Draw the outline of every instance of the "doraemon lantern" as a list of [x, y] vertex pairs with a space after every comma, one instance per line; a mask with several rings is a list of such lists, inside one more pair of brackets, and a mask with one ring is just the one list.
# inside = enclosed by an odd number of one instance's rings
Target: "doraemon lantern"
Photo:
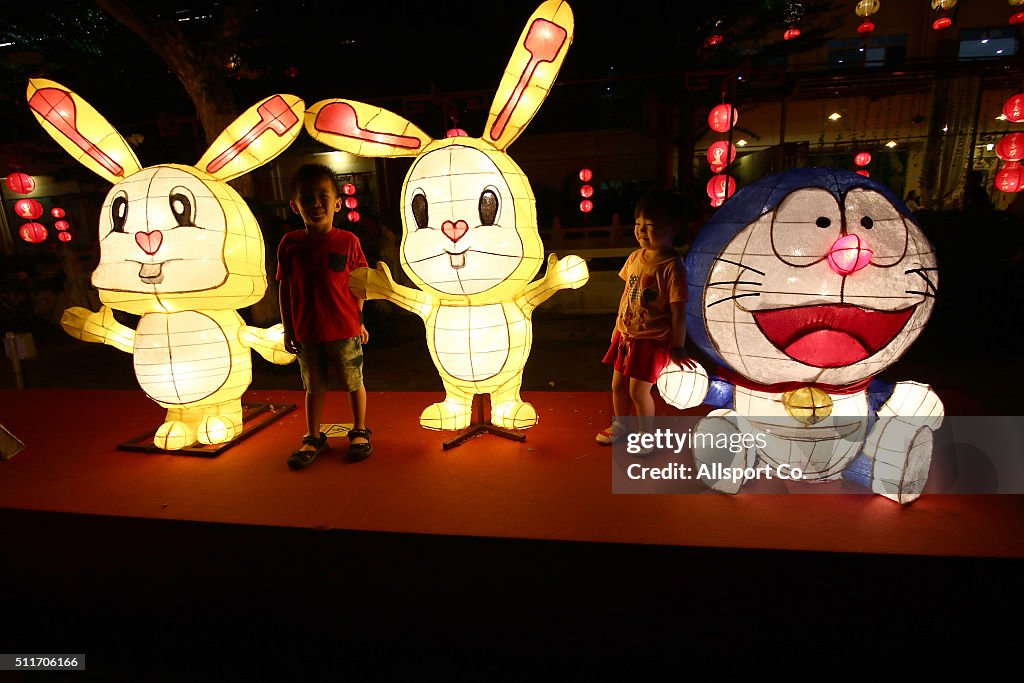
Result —
[[[103, 305], [98, 313], [76, 306], [65, 311], [60, 322], [67, 333], [83, 341], [104, 343], [133, 355], [136, 377], [145, 393], [169, 412], [154, 437], [156, 447], [174, 451], [196, 443], [215, 444], [232, 440], [242, 429], [241, 397], [252, 379], [250, 348], [278, 365], [295, 360], [283, 347], [283, 327], [262, 329], [246, 326], [236, 310], [257, 303], [266, 293], [265, 253], [261, 230], [244, 201], [226, 182], [271, 161], [296, 138], [301, 129], [304, 103], [295, 96], [275, 94], [254, 105], [224, 130], [195, 166], [164, 164], [143, 168], [122, 136], [86, 101], [59, 83], [32, 78], [27, 93], [30, 108], [47, 133], [83, 165], [114, 184], [102, 206], [99, 223], [100, 261], [91, 278]], [[113, 309], [142, 316], [134, 330], [114, 320]]]
[[[910, 381], [887, 384], [872, 378], [898, 359], [921, 332], [932, 311], [938, 282], [935, 251], [902, 203], [883, 185], [846, 170], [807, 168], [772, 175], [744, 187], [703, 227], [686, 259], [690, 288], [687, 316], [688, 335], [720, 369], [705, 393], [707, 381], [700, 372], [680, 383], [693, 394], [679, 405], [688, 408], [703, 402], [716, 407], [694, 431], [716, 433], [759, 432], [767, 435], [767, 447], [734, 451], [694, 448], [696, 464], [720, 463], [729, 468], [752, 467], [758, 459], [770, 467], [784, 465], [801, 469], [805, 480], [854, 479], [903, 504], [918, 498], [925, 484], [931, 459], [932, 432], [941, 425], [944, 406], [929, 386]], [[704, 482], [717, 491], [736, 492], [743, 482], [705, 477]]]
[[491, 394], [491, 424], [510, 429], [526, 429], [539, 421], [534, 407], [520, 398], [522, 374], [532, 343], [531, 312], [560, 289], [582, 287], [590, 277], [585, 263], [578, 256], [549, 257], [545, 277], [533, 282], [545, 256], [538, 232], [534, 196], [527, 178], [506, 151], [536, 113], [548, 94], [572, 40], [573, 18], [568, 2], [549, 0], [536, 10], [523, 31], [499, 85], [481, 138], [470, 138], [462, 131], [449, 131], [449, 137], [436, 141], [398, 114], [364, 103], [339, 99], [319, 101], [306, 112], [306, 129], [312, 137], [334, 148], [365, 157], [414, 157], [401, 192], [402, 220], [401, 265], [419, 289], [396, 285], [384, 263], [353, 278], [354, 288], [365, 289], [367, 298], [383, 298], [420, 316], [425, 323], [428, 348], [444, 384], [446, 399], [428, 406], [419, 417], [423, 428], [454, 431], [470, 425], [473, 397], [477, 394]]

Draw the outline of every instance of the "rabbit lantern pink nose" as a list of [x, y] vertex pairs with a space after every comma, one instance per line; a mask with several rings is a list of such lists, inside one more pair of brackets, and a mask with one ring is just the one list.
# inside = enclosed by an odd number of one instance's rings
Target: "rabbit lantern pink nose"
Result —
[[444, 221], [441, 228], [443, 233], [453, 242], [457, 242], [468, 230], [468, 223], [461, 219], [453, 223], [452, 221]]
[[829, 265], [833, 271], [842, 276], [848, 276], [865, 267], [871, 260], [873, 253], [868, 247], [865, 241], [855, 234], [846, 234], [837, 239], [830, 248], [827, 258]]
[[138, 245], [146, 254], [151, 255], [155, 254], [159, 249], [162, 244], [162, 232], [158, 230], [148, 232], [139, 232], [135, 233], [135, 239]]

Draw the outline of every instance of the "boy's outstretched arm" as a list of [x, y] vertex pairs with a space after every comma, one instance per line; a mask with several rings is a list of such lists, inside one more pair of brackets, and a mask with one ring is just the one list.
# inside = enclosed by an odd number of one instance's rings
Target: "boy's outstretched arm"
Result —
[[115, 320], [112, 308], [103, 305], [97, 313], [82, 307], [72, 307], [65, 310], [60, 323], [65, 332], [71, 336], [86, 342], [103, 343], [127, 353], [133, 353], [134, 345], [135, 331]]
[[349, 286], [354, 295], [361, 299], [384, 299], [418, 315], [425, 320], [430, 314], [433, 307], [433, 301], [430, 295], [419, 290], [399, 285], [394, 281], [387, 265], [383, 262], [378, 262], [376, 269], [360, 268], [350, 272]]
[[559, 260], [556, 254], [552, 253], [548, 256], [547, 267], [544, 277], [527, 285], [516, 298], [517, 303], [525, 310], [535, 309], [559, 290], [568, 288], [577, 289], [585, 285], [589, 279], [589, 272], [586, 264], [579, 256], [571, 255]]

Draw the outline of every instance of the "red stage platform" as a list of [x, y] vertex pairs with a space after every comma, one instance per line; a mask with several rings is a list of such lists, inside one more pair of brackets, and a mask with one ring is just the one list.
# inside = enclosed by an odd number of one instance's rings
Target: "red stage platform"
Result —
[[[671, 546], [987, 557], [1024, 557], [1024, 499], [1018, 496], [925, 496], [907, 508], [873, 495], [612, 495], [610, 451], [593, 443], [593, 434], [610, 421], [608, 393], [533, 393], [525, 397], [536, 405], [542, 420], [523, 444], [483, 435], [448, 453], [440, 445], [451, 434], [423, 431], [416, 421], [421, 408], [440, 397], [424, 393], [370, 393], [369, 422], [374, 430], [375, 455], [363, 464], [344, 461], [347, 439], [332, 440], [335, 448], [306, 470], [292, 473], [284, 462], [304, 431], [301, 392], [252, 391], [247, 400], [300, 404], [298, 409], [215, 459], [117, 451], [116, 444], [159, 425], [164, 411], [138, 391], [0, 391], [0, 421], [28, 446], [22, 453], [0, 465], [0, 509], [251, 526]], [[330, 394], [324, 421], [348, 421], [342, 395]]]

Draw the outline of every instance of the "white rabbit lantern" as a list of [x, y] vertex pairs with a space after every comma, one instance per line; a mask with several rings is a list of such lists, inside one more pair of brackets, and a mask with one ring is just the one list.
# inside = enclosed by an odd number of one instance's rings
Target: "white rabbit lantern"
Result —
[[[305, 104], [292, 95], [273, 95], [254, 105], [224, 130], [194, 167], [170, 163], [143, 168], [124, 138], [87, 102], [61, 84], [42, 79], [30, 79], [27, 95], [30, 108], [44, 129], [80, 163], [114, 184], [103, 204], [99, 221], [100, 261], [91, 278], [103, 304], [99, 313], [75, 306], [65, 311], [60, 322], [67, 333], [83, 341], [105, 343], [133, 355], [136, 378], [148, 396], [168, 410], [166, 421], [157, 430], [153, 444], [167, 450], [179, 450], [195, 443], [216, 444], [233, 440], [242, 430], [241, 396], [252, 381], [250, 347], [272, 362], [284, 365], [295, 358], [284, 350], [282, 326], [260, 329], [246, 326], [236, 310], [258, 302], [266, 291], [265, 252], [261, 230], [244, 201], [226, 182], [271, 161], [297, 137]], [[142, 316], [135, 331], [114, 320], [113, 309]]]
[[434, 140], [398, 114], [365, 103], [336, 99], [318, 102], [306, 112], [306, 128], [312, 137], [334, 148], [367, 157], [415, 157], [402, 188], [402, 222], [401, 265], [419, 289], [397, 286], [385, 265], [353, 274], [352, 287], [369, 298], [384, 298], [422, 317], [425, 323], [428, 347], [445, 386], [446, 400], [427, 407], [419, 417], [423, 428], [454, 431], [470, 425], [473, 396], [491, 394], [491, 424], [510, 429], [525, 429], [537, 424], [537, 411], [518, 394], [532, 339], [531, 312], [559, 289], [582, 287], [590, 277], [585, 263], [578, 256], [549, 257], [545, 277], [533, 283], [543, 261], [543, 248], [537, 229], [535, 199], [527, 177], [505, 151], [520, 134], [546, 98], [572, 40], [573, 18], [568, 2], [548, 0], [535, 11], [521, 35], [494, 98], [482, 138], [470, 138], [461, 131], [449, 131], [449, 138]]

